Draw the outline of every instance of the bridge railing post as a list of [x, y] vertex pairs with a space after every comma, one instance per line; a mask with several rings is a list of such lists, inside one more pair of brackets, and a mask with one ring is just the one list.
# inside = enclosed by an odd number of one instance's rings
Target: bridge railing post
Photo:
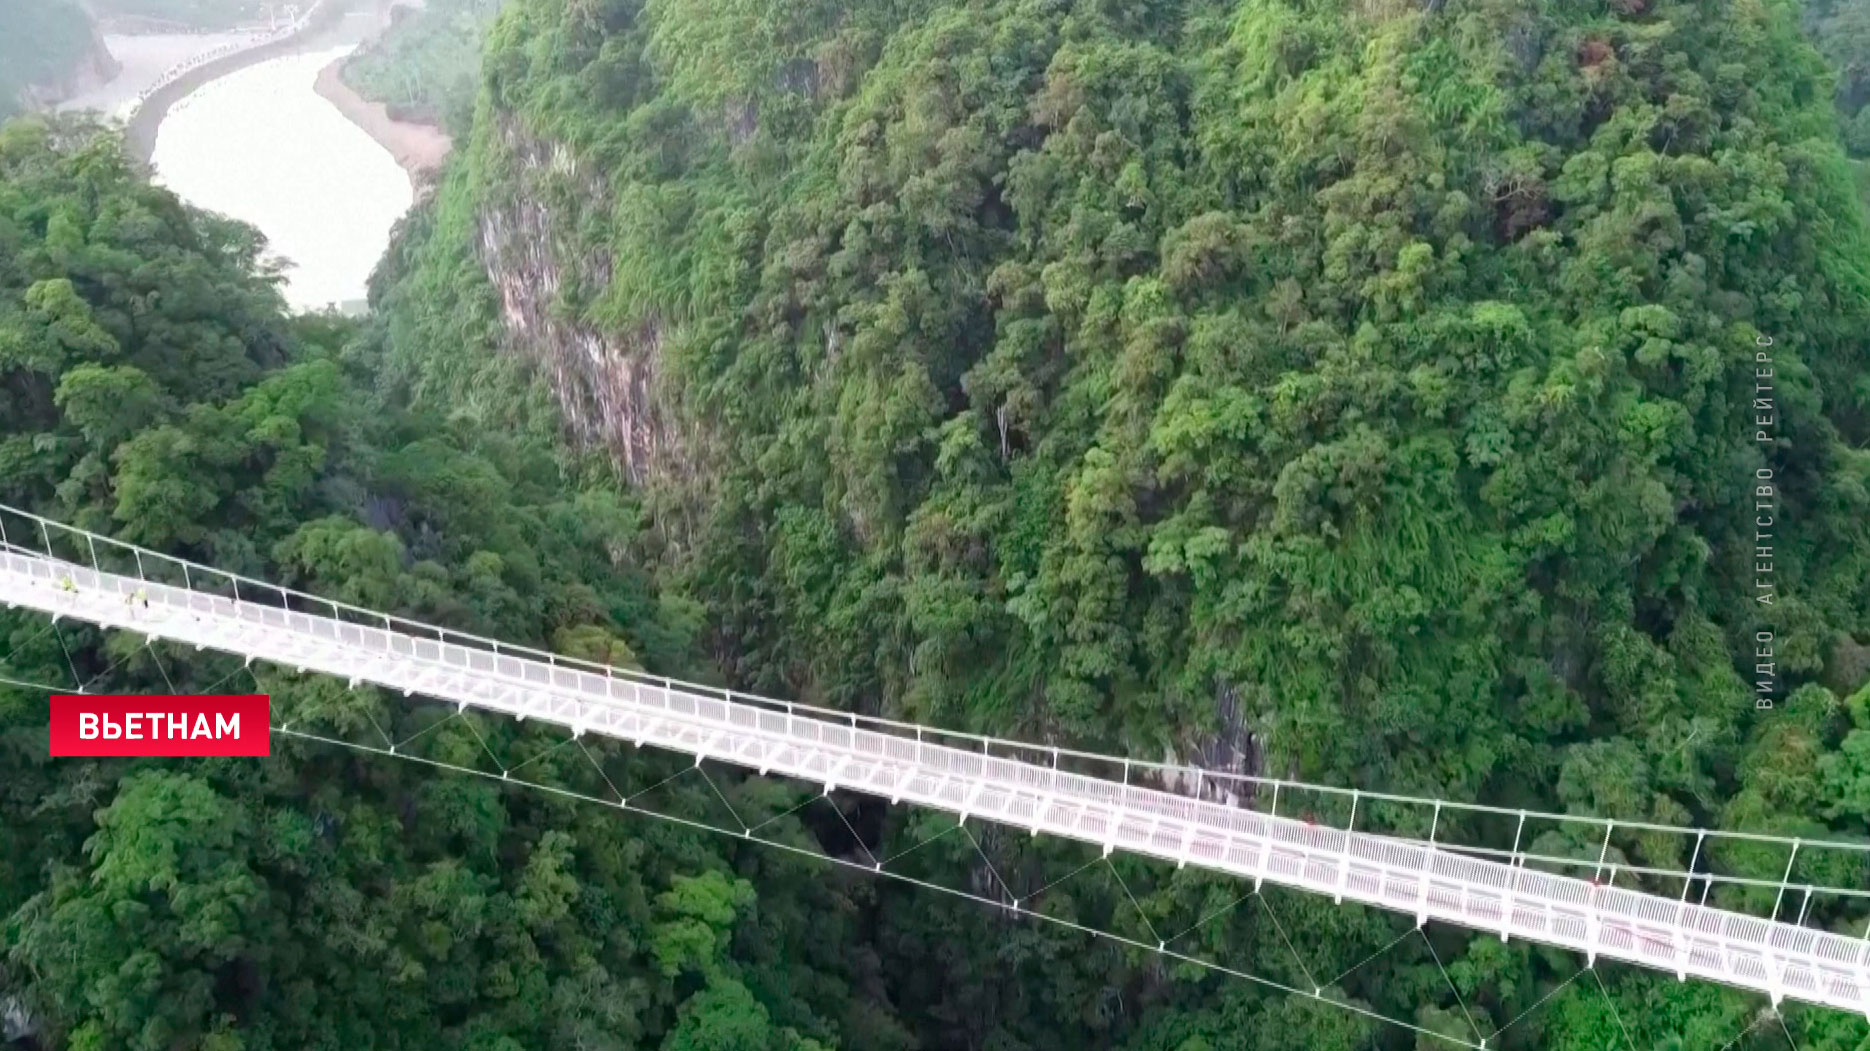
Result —
[[1685, 966], [1689, 951], [1689, 936], [1684, 924], [1687, 909], [1686, 900], [1694, 879], [1694, 873], [1706, 836], [1705, 830], [1698, 830], [1695, 845], [1687, 868], [1684, 873], [1682, 891], [1678, 904], [1674, 935], [1676, 941], [1675, 950], [1678, 980], [1686, 981]]
[[[1799, 857], [1812, 853], [1799, 838], [1698, 831], [1677, 901], [1613, 883], [1619, 872], [1674, 877], [1675, 871], [1608, 860], [1617, 821], [1520, 812], [1505, 871], [1458, 845], [1437, 849], [1441, 803], [1437, 800], [1426, 844], [1356, 833], [1363, 792], [1294, 784], [1295, 789], [1350, 795], [1350, 816], [1341, 833], [1327, 822], [1279, 820], [1277, 779], [1252, 779], [1273, 786], [1272, 817], [1204, 804], [1206, 771], [1194, 766], [1195, 797], [1181, 794], [1188, 767], [1022, 744], [970, 733], [951, 733], [845, 712], [772, 701], [630, 673], [570, 657], [425, 625], [123, 544], [103, 535], [1, 507], [12, 555], [0, 563], [0, 580], [19, 580], [39, 609], [63, 608], [43, 585], [75, 580], [85, 585], [74, 608], [114, 624], [121, 621], [96, 609], [93, 585], [131, 591], [130, 565], [140, 579], [167, 586], [170, 566], [180, 566], [185, 591], [153, 587], [165, 604], [181, 605], [219, 633], [192, 635], [235, 653], [272, 650], [253, 636], [285, 628], [325, 648], [318, 665], [344, 672], [343, 663], [371, 674], [396, 661], [396, 677], [424, 691], [446, 684], [455, 698], [504, 710], [506, 689], [521, 698], [544, 682], [549, 689], [521, 711], [587, 714], [584, 702], [607, 703], [617, 696], [617, 678], [654, 691], [668, 719], [637, 710], [649, 720], [635, 728], [667, 741], [664, 729], [685, 722], [717, 724], [693, 740], [685, 729], [675, 744], [748, 759], [751, 750], [778, 757], [764, 742], [741, 742], [733, 732], [750, 710], [721, 706], [745, 703], [764, 712], [783, 708], [790, 745], [809, 753], [813, 741], [838, 754], [868, 727], [915, 740], [915, 762], [904, 774], [943, 777], [945, 803], [969, 806], [995, 788], [1042, 789], [1053, 811], [1015, 809], [1014, 819], [1063, 828], [1073, 837], [1129, 845], [1170, 835], [1164, 825], [1177, 815], [1193, 823], [1180, 838], [1179, 856], [1249, 874], [1242, 863], [1256, 855], [1263, 873], [1273, 852], [1283, 859], [1275, 878], [1295, 883], [1287, 858], [1292, 847], [1303, 847], [1312, 874], [1299, 870], [1297, 884], [1342, 899], [1398, 904], [1392, 888], [1416, 868], [1418, 922], [1425, 922], [1428, 899], [1437, 893], [1442, 916], [1484, 930], [1494, 925], [1481, 909], [1500, 901], [1500, 933], [1581, 947], [1593, 961], [1598, 954], [1684, 975], [1687, 968], [1771, 995], [1862, 1009], [1870, 999], [1870, 945], [1803, 927], [1816, 892], [1863, 897], [1863, 892], [1804, 884], [1795, 922], [1779, 921]], [[1780, 882], [1697, 872], [1708, 839], [1721, 835], [1791, 847]], [[1530, 817], [1603, 824], [1595, 877], [1587, 888], [1579, 855], [1551, 859], [1527, 846], [1523, 833]], [[1704, 906], [1716, 881], [1777, 891], [1768, 919], [1721, 909], [1690, 913], [1686, 902], [1699, 878]], [[889, 782], [852, 773], [874, 769], [879, 754], [867, 749], [824, 770], [830, 780], [888, 788]], [[491, 650], [502, 688], [487, 692], [474, 679], [489, 667], [472, 654]], [[1178, 788], [1166, 796], [1138, 776], [1149, 769], [1174, 773]], [[1562, 864], [1568, 876], [1525, 870], [1531, 857]], [[46, 547], [44, 562], [30, 554], [30, 536], [37, 531]], [[1448, 803], [1458, 809], [1512, 816], [1512, 810]], [[1061, 777], [1068, 753], [1085, 773]], [[1099, 811], [1118, 821], [1110, 830], [1093, 826]], [[1354, 889], [1347, 879], [1353, 861], [1365, 875]], [[1623, 821], [1627, 833], [1666, 827]], [[1314, 877], [1335, 861], [1337, 879]], [[52, 529], [66, 538], [66, 551], [58, 552]], [[1373, 802], [1400, 799], [1372, 791]], [[1373, 871], [1378, 879], [1376, 897], [1367, 883]], [[1674, 941], [1663, 941], [1674, 916]], [[225, 576], [232, 595], [216, 590]], [[602, 686], [583, 669], [601, 671]], [[1165, 838], [1164, 855], [1179, 848]], [[883, 758], [903, 751], [892, 744]]]
[[1351, 808], [1349, 818], [1341, 840], [1342, 850], [1339, 865], [1339, 870], [1336, 889], [1333, 902], [1341, 905], [1348, 880], [1348, 874], [1355, 823], [1360, 796], [1358, 790], [1353, 790]]
[[1512, 850], [1509, 856], [1508, 864], [1511, 872], [1508, 886], [1503, 896], [1500, 935], [1503, 945], [1509, 941], [1512, 927], [1515, 918], [1514, 913], [1521, 872], [1520, 847], [1527, 815], [1526, 810], [1520, 810]]
[[1795, 837], [1793, 841], [1786, 868], [1782, 876], [1775, 901], [1771, 919], [1776, 922], [1785, 893], [1801, 844], [1801, 840]]
[[1422, 855], [1422, 864], [1417, 873], [1418, 885], [1417, 922], [1418, 929], [1425, 925], [1427, 916], [1427, 901], [1434, 869], [1435, 850], [1434, 843], [1438, 829], [1439, 817], [1442, 804], [1438, 799], [1434, 805], [1428, 839], [1425, 844], [1426, 848]]

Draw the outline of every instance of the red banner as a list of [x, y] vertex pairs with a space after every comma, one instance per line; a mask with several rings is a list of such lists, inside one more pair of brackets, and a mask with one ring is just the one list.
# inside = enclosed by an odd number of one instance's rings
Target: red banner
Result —
[[84, 695], [52, 695], [50, 756], [56, 757], [130, 757], [270, 756], [270, 696], [264, 695]]

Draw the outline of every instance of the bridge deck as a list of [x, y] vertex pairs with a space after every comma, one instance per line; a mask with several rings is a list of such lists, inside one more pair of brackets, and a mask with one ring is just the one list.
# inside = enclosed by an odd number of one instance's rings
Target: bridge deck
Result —
[[555, 724], [1014, 826], [1372, 905], [1405, 914], [1560, 947], [1796, 1000], [1870, 1014], [1870, 983], [1863, 940], [1451, 852], [1406, 839], [1334, 829], [945, 745], [799, 713], [782, 702], [745, 703], [619, 674], [610, 675], [266, 603], [266, 595], [247, 601], [161, 584], [13, 549], [0, 551], [0, 599], [48, 613]]

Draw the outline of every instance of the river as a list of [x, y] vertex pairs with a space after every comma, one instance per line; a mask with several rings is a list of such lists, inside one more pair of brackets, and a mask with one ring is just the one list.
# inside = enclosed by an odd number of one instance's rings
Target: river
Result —
[[313, 89], [320, 69], [352, 50], [347, 46], [284, 56], [247, 67], [210, 82], [177, 104], [159, 127], [152, 160], [157, 180], [194, 205], [248, 222], [265, 234], [274, 253], [289, 262], [284, 295], [297, 309], [355, 306], [364, 298], [368, 276], [387, 247], [391, 228], [415, 199], [411, 180], [390, 153]]

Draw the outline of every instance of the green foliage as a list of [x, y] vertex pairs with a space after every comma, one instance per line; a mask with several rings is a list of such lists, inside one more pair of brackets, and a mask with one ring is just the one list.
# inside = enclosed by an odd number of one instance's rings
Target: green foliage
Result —
[[[1385, 789], [1645, 820], [1865, 835], [1858, 743], [1824, 698], [1862, 688], [1870, 608], [1865, 462], [1870, 275], [1862, 194], [1837, 143], [1830, 78], [1790, 3], [1198, 0], [1150, 3], [876, 0], [846, 5], [516, 0], [489, 31], [479, 109], [457, 165], [380, 276], [377, 302], [393, 329], [390, 374], [410, 396], [486, 414], [490, 378], [534, 398], [541, 382], [639, 478], [648, 527], [632, 542], [666, 585], [701, 602], [710, 646], [742, 686], [942, 724], [1157, 757], [1238, 749], [1258, 771]], [[894, 1007], [927, 1046], [1366, 1046], [1372, 1035], [1047, 932], [995, 928], [958, 906], [883, 891], [877, 908]], [[1569, 977], [1553, 960], [1475, 939], [1442, 947], [1468, 1008], [1504, 1023]], [[1399, 951], [1348, 978], [1346, 996], [1472, 1039], [1434, 960]], [[1311, 901], [1286, 918], [1319, 972], [1347, 969], [1394, 936]], [[1611, 982], [1618, 1011], [1669, 1019], [1650, 1036], [1711, 1033], [1743, 1015], [1732, 997], [1675, 1000], [1672, 986]], [[1506, 1039], [1521, 1046], [1605, 1046], [1605, 999], [1582, 995]], [[1756, 601], [1754, 501], [1759, 471], [1774, 477], [1776, 605]], [[1289, 951], [1257, 920], [1216, 926], [1220, 957], [1285, 962]], [[989, 842], [996, 872], [1036, 887], [1066, 859]], [[1679, 843], [1629, 834], [1612, 848], [1631, 862], [1685, 865]], [[1755, 638], [1777, 634], [1775, 708], [1756, 708]], [[1185, 908], [1190, 886], [1135, 872], [1143, 911]], [[1074, 892], [1061, 916], [1135, 924], [1111, 895]], [[1750, 423], [1769, 339], [1776, 434], [1757, 442]], [[980, 878], [976, 855], [916, 853], [933, 878]], [[1753, 874], [1770, 860], [1722, 848], [1717, 864]], [[520, 231], [525, 251], [486, 252], [489, 231]], [[1595, 848], [1552, 832], [1536, 845], [1573, 854]], [[1865, 919], [1835, 905], [1811, 922], [1837, 927]]]
[[[705, 651], [737, 685], [943, 724], [1159, 757], [1237, 750], [1257, 772], [1612, 817], [1851, 837], [1870, 835], [1864, 644], [1870, 637], [1868, 239], [1821, 64], [1788, 2], [1405, 0], [866, 0], [856, 3], [516, 0], [489, 29], [472, 124], [439, 192], [406, 222], [375, 279], [370, 324], [284, 316], [252, 231], [190, 211], [129, 173], [108, 136], [31, 122], [0, 131], [0, 496], [86, 525], [317, 592], [582, 656], [706, 676]], [[0, 901], [13, 980], [57, 1047], [599, 1048], [1399, 1049], [1496, 1032], [1500, 1047], [1718, 1046], [1753, 1020], [1746, 999], [1714, 986], [1616, 973], [1570, 983], [1575, 959], [1270, 890], [1245, 905], [1232, 882], [1129, 858], [1085, 869], [1082, 847], [990, 831], [951, 836], [929, 815], [829, 814], [827, 842], [857, 826], [909, 876], [1034, 898], [1048, 915], [1146, 944], [1166, 932], [1295, 989], [1335, 974], [1328, 996], [1421, 1026], [1414, 1032], [1050, 924], [1013, 922], [895, 884], [847, 886], [796, 859], [484, 783], [287, 744], [274, 764], [45, 765], [37, 701], [0, 690]], [[10, 668], [41, 679], [81, 670], [202, 688], [236, 670], [74, 631], [71, 643], [0, 613]], [[479, 730], [341, 683], [265, 674], [280, 708], [363, 735], [423, 733], [462, 765], [481, 755]], [[1763, 470], [1774, 481], [1776, 602], [1757, 601], [1755, 502]], [[408, 70], [453, 50], [464, 8], [410, 25]], [[751, 778], [689, 797], [776, 814], [803, 802]], [[1776, 879], [1783, 855], [1744, 841], [1710, 846], [1702, 863]], [[1786, 1023], [1815, 1046], [1857, 1046], [1863, 1023], [1814, 1013]], [[585, 761], [522, 724], [491, 729], [556, 772]], [[1620, 833], [1612, 861], [1681, 866], [1680, 844]], [[1777, 637], [1774, 707], [1756, 707], [1755, 639]], [[1856, 886], [1862, 865], [1813, 856], [1793, 878]], [[1768, 338], [1776, 423], [1763, 443], [1751, 423]], [[563, 447], [567, 423], [642, 480], [626, 492], [593, 450]], [[1830, 901], [1806, 922], [1861, 931], [1866, 916]], [[1720, 904], [1765, 909], [1760, 890], [1724, 888]], [[1601, 849], [1543, 829], [1535, 850]]]
[[1815, 45], [1831, 64], [1837, 75], [1835, 94], [1838, 110], [1845, 129], [1845, 143], [1856, 156], [1870, 156], [1870, 119], [1865, 116], [1866, 105], [1870, 105], [1870, 4], [1859, 0], [1803, 0], [1803, 22]]
[[[852, 1011], [849, 906], [818, 871], [768, 863], [757, 898], [737, 844], [520, 789], [276, 737], [269, 762], [46, 762], [44, 695], [0, 685], [0, 1000], [31, 1018], [43, 1047], [133, 1051], [382, 1048], [622, 1050], [668, 1047], [826, 1051]], [[694, 616], [680, 596], [663, 594], [626, 555], [643, 524], [636, 500], [537, 433], [502, 433], [415, 412], [377, 394], [374, 347], [385, 333], [329, 316], [287, 318], [252, 231], [189, 209], [130, 170], [115, 136], [81, 124], [14, 123], [0, 135], [0, 500], [328, 595], [591, 658], [697, 675]], [[474, 726], [332, 681], [240, 667], [239, 661], [154, 647], [13, 612], [0, 613], [0, 660], [8, 677], [58, 681], [75, 669], [114, 691], [260, 689], [282, 718], [352, 732], [377, 727], [427, 738], [448, 761], [471, 766], [487, 745], [530, 756], [527, 773], [549, 780], [589, 771], [546, 732], [518, 724]], [[660, 793], [674, 810], [716, 801], [711, 788], [671, 785]], [[636, 757], [632, 771], [660, 781], [679, 769]], [[591, 742], [594, 759], [625, 769], [608, 745]]]
[[397, 8], [396, 20], [382, 35], [345, 60], [342, 73], [347, 82], [366, 97], [384, 103], [397, 119], [439, 124], [457, 136], [469, 131], [477, 86], [482, 39], [503, 0], [434, 0], [418, 9]]
[[[1534, 793], [1595, 737], [1626, 736], [1639, 759], [1654, 728], [1680, 719], [1699, 743], [1665, 788], [1699, 794], [1748, 716], [1736, 657], [1757, 628], [1807, 616], [1789, 672], [1818, 671], [1835, 639], [1863, 631], [1861, 496], [1818, 480], [1855, 477], [1866, 232], [1810, 89], [1824, 81], [1782, 6], [1710, 19], [1665, 2], [1628, 14], [1488, 2], [1384, 17], [1273, 1], [1132, 10], [865, 4], [846, 12], [539, 3], [512, 8], [489, 39], [486, 119], [400, 270], [413, 290], [460, 266], [473, 215], [505, 215], [522, 198], [577, 201], [546, 239], [567, 267], [608, 276], [553, 309], [624, 347], [654, 331], [658, 398], [711, 458], [652, 487], [651, 500], [700, 511], [674, 570], [712, 609], [749, 683], [852, 700], [881, 691], [909, 714], [1156, 751], [1196, 743], [1220, 693], [1249, 692], [1247, 723], [1279, 768], [1474, 795], [1517, 767]], [[1789, 478], [1780, 571], [1805, 613], [1750, 604], [1745, 472], [1768, 467]], [[1783, 446], [1762, 448], [1745, 426], [1758, 333], [1774, 337]], [[418, 383], [470, 399], [460, 357], [409, 361]], [[609, 187], [603, 194], [554, 175], [574, 166]], [[385, 300], [392, 318], [444, 312]]]

